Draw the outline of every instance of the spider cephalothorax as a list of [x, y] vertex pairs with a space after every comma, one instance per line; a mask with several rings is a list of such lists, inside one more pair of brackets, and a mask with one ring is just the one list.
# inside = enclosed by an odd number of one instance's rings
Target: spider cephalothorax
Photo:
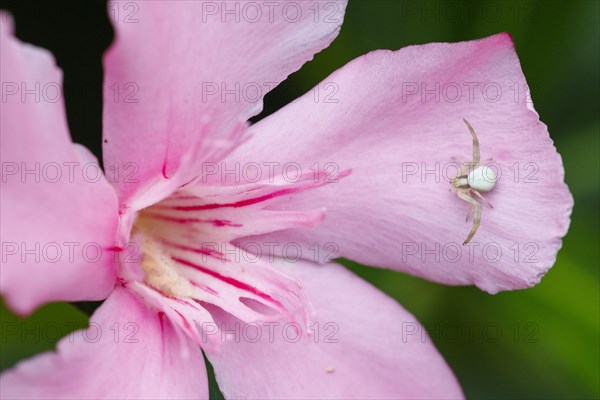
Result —
[[467, 120], [463, 119], [473, 137], [473, 160], [469, 162], [462, 162], [456, 176], [453, 180], [453, 185], [456, 189], [457, 196], [470, 204], [467, 213], [466, 221], [473, 210], [473, 226], [463, 245], [468, 243], [474, 236], [480, 224], [481, 214], [481, 204], [471, 195], [474, 194], [483, 202], [490, 207], [492, 207], [491, 203], [482, 196], [481, 192], [489, 192], [495, 187], [496, 181], [496, 174], [492, 169], [486, 166], [480, 166], [480, 160], [479, 143], [475, 132], [473, 128]]

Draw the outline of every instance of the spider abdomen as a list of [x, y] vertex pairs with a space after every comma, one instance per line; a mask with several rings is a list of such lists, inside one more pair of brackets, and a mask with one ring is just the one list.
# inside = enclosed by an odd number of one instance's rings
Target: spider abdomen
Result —
[[486, 166], [480, 166], [472, 170], [468, 175], [468, 183], [471, 188], [480, 192], [487, 192], [491, 191], [494, 187], [497, 179], [494, 170]]

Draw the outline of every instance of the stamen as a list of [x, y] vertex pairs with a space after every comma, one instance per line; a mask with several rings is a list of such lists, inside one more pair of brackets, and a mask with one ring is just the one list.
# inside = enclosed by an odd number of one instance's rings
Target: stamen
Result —
[[145, 280], [148, 285], [166, 294], [173, 296], [188, 298], [192, 296], [194, 292], [194, 288], [189, 281], [180, 274], [176, 269], [174, 261], [162, 250], [160, 244], [146, 235], [142, 240], [142, 248], [143, 252], [141, 264], [142, 269], [145, 275]]

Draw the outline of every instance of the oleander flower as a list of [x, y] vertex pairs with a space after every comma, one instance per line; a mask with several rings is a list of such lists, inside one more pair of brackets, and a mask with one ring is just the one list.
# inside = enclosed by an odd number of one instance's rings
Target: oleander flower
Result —
[[[461, 398], [458, 381], [414, 318], [397, 303], [332, 260], [341, 257], [453, 285], [475, 285], [491, 293], [534, 286], [553, 264], [568, 226], [572, 200], [564, 181], [562, 162], [526, 93], [513, 90], [526, 84], [511, 38], [506, 33], [465, 43], [437, 43], [369, 53], [345, 65], [300, 99], [251, 126], [248, 120], [261, 111], [263, 95], [331, 43], [340, 30], [346, 2], [293, 2], [295, 13], [274, 11], [259, 18], [236, 18], [220, 13], [216, 2], [137, 2], [135, 21], [114, 21], [116, 39], [104, 57], [104, 177], [93, 181], [78, 173], [67, 179], [32, 181], [10, 169], [2, 170], [2, 243], [97, 244], [101, 252], [93, 259], [78, 251], [62, 262], [35, 260], [11, 252], [2, 256], [0, 290], [10, 308], [24, 315], [46, 302], [105, 300], [90, 318], [92, 333], [63, 338], [55, 350], [26, 360], [1, 375], [2, 398], [208, 398], [208, 385], [203, 352], [214, 367], [217, 380], [225, 398]], [[23, 101], [12, 89], [3, 94], [1, 130], [3, 164], [24, 168], [33, 164], [82, 165], [97, 162], [92, 154], [69, 137], [62, 101]], [[483, 210], [480, 229], [468, 247], [461, 244], [471, 226], [463, 220], [467, 204], [456, 196], [444, 174], [454, 155], [468, 161], [472, 148], [463, 117], [476, 129], [483, 159], [492, 158], [499, 178], [493, 191], [486, 195], [495, 208]], [[48, 52], [16, 40], [10, 17], [1, 16], [2, 81], [32, 87], [61, 81], [61, 73]], [[326, 96], [314, 96], [325, 87], [335, 89]]]

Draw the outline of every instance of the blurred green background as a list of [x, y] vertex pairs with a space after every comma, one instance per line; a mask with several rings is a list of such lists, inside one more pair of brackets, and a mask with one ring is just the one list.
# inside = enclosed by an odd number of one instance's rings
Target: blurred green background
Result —
[[[417, 317], [429, 330], [440, 351], [455, 372], [468, 398], [600, 398], [600, 358], [599, 239], [600, 169], [599, 158], [600, 142], [599, 95], [600, 1], [398, 1], [350, 0], [341, 34], [333, 44], [266, 97], [265, 113], [270, 113], [309, 90], [329, 74], [349, 61], [369, 51], [382, 48], [392, 49], [435, 41], [460, 41], [478, 38], [505, 31], [512, 35], [540, 117], [547, 125], [564, 162], [567, 182], [575, 199], [571, 225], [555, 265], [538, 286], [528, 290], [489, 295], [471, 287], [447, 287], [389, 271], [362, 267], [349, 262], [345, 264], [397, 300]], [[67, 304], [53, 304], [44, 307], [25, 320], [19, 320], [3, 307], [1, 311], [2, 327], [11, 327], [0, 331], [0, 368], [9, 367], [19, 360], [53, 346], [58, 337], [50, 328], [41, 334], [27, 333], [27, 329], [34, 332], [36, 324], [55, 323], [62, 334], [67, 333], [66, 322], [86, 326], [87, 316], [81, 309]]]

